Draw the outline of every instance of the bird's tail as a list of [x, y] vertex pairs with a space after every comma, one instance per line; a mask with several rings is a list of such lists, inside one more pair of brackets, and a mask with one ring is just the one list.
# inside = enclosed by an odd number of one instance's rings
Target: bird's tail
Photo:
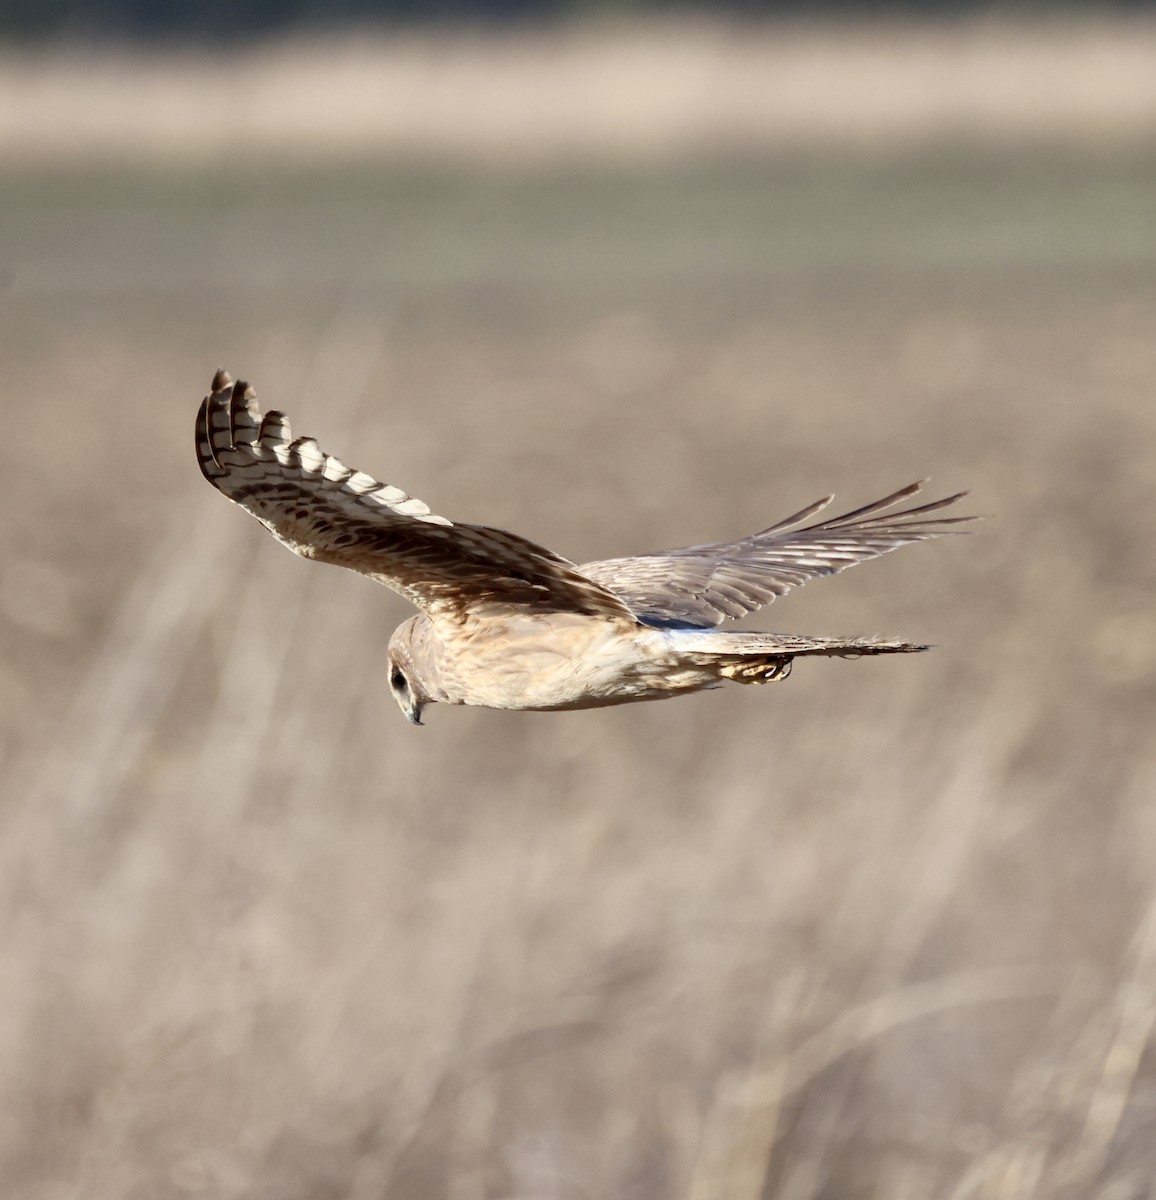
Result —
[[821, 638], [784, 634], [742, 631], [676, 630], [670, 634], [676, 649], [698, 664], [713, 666], [720, 677], [744, 683], [771, 682], [785, 678], [790, 672], [793, 659], [799, 656], [819, 656], [853, 658], [869, 655], [921, 652], [930, 649], [929, 645], [875, 638]]

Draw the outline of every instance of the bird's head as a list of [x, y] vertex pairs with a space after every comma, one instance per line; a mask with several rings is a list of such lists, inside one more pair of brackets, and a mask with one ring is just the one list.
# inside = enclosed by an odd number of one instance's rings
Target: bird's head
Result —
[[390, 690], [406, 718], [414, 725], [422, 725], [421, 716], [425, 704], [436, 702], [437, 698], [426, 677], [433, 668], [433, 663], [428, 653], [423, 653], [421, 633], [426, 632], [416, 627], [423, 622], [428, 626], [428, 619], [420, 615], [405, 622], [395, 630], [390, 640], [388, 654], [388, 679]]

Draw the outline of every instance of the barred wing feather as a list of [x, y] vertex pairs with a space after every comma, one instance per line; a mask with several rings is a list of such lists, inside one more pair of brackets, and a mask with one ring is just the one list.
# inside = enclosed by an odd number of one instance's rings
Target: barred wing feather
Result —
[[579, 568], [585, 575], [622, 598], [643, 622], [658, 626], [708, 628], [757, 610], [811, 579], [833, 574], [909, 543], [936, 537], [973, 518], [932, 516], [968, 494], [964, 492], [898, 512], [888, 510], [922, 490], [923, 480], [841, 516], [800, 528], [800, 524], [827, 507], [834, 497], [826, 497], [764, 531], [736, 541], [688, 547], [586, 564]]
[[520, 536], [488, 527], [457, 523], [432, 513], [426, 504], [324, 453], [312, 438], [293, 438], [287, 418], [277, 411], [262, 412], [252, 389], [219, 370], [195, 422], [197, 458], [203, 474], [219, 491], [257, 518], [278, 540], [299, 555], [355, 570], [400, 593], [432, 617], [461, 620], [479, 606], [506, 606], [536, 612], [571, 612], [634, 620], [625, 602], [579, 572], [571, 562]]

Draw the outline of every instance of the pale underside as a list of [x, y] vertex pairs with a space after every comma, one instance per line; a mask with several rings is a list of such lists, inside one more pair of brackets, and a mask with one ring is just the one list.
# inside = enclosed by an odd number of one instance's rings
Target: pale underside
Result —
[[293, 439], [286, 417], [275, 411], [262, 413], [252, 390], [219, 371], [197, 417], [197, 459], [208, 482], [260, 520], [283, 544], [302, 556], [356, 570], [402, 594], [421, 611], [390, 639], [391, 680], [403, 709], [416, 722], [423, 704], [435, 701], [511, 709], [566, 709], [662, 698], [717, 685], [720, 681], [761, 682], [784, 677], [794, 656], [881, 654], [925, 649], [909, 642], [715, 631], [721, 621], [750, 613], [811, 578], [831, 574], [904, 545], [936, 536], [967, 519], [932, 516], [964, 493], [897, 512], [893, 506], [921, 490], [918, 482], [846, 515], [798, 528], [828, 505], [830, 496], [757, 534], [731, 541], [577, 565], [541, 546], [505, 530], [448, 521], [398, 488], [346, 467], [308, 438]]

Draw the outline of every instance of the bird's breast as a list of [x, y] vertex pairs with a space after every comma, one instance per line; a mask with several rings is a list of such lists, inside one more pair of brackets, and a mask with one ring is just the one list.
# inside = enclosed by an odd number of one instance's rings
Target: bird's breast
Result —
[[658, 666], [641, 642], [650, 639], [650, 633], [628, 623], [574, 614], [520, 614], [509, 617], [476, 619], [447, 644], [442, 677], [454, 702], [506, 709], [553, 709], [591, 706], [636, 699], [640, 669], [648, 661]]

